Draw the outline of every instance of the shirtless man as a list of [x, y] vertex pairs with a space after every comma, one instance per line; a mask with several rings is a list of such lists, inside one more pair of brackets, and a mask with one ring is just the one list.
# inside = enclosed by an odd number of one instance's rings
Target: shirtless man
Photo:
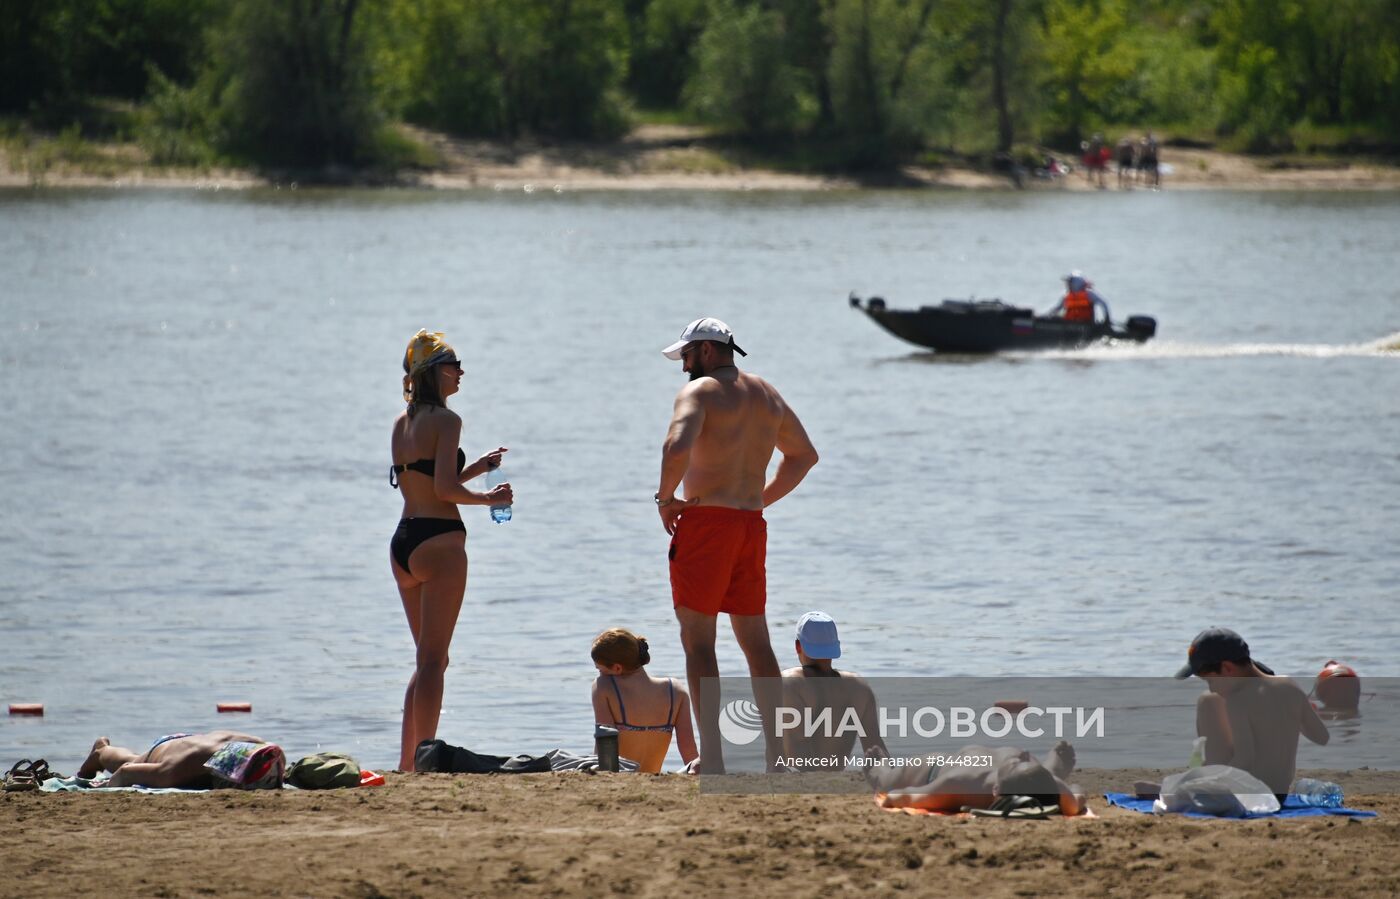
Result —
[[835, 670], [832, 660], [841, 656], [840, 642], [835, 622], [822, 611], [805, 613], [798, 622], [795, 649], [800, 666], [782, 671], [783, 707], [809, 711], [814, 720], [820, 712], [830, 708], [831, 734], [823, 727], [808, 737], [802, 723], [783, 731], [783, 757], [820, 760], [820, 770], [843, 770], [845, 759], [851, 754], [857, 734], [856, 729], [841, 726], [846, 715], [853, 709], [859, 722], [862, 747], [867, 757], [882, 758], [889, 755], [879, 731], [876, 698], [866, 681], [852, 672]]
[[[158, 788], [206, 789], [214, 785], [214, 780], [205, 763], [232, 743], [270, 744], [258, 737], [230, 732], [212, 732], [203, 734], [178, 734], [162, 737], [144, 754], [112, 745], [107, 737], [99, 737], [77, 773], [78, 778], [91, 779], [100, 771], [113, 772], [105, 786], [144, 786]], [[280, 765], [277, 774], [277, 786], [281, 786]]]
[[[795, 489], [819, 458], [798, 418], [771, 384], [734, 366], [734, 354], [747, 355], [735, 344], [731, 329], [718, 319], [702, 318], [685, 327], [680, 339], [662, 351], [667, 358], [681, 361], [691, 380], [679, 393], [663, 449], [659, 486], [655, 498], [662, 525], [672, 537], [669, 553], [672, 591], [700, 735], [700, 773], [724, 773], [717, 690], [702, 691], [704, 679], [719, 677], [715, 648], [717, 615], [728, 613], [734, 634], [746, 657], [762, 719], [768, 766], [774, 769], [780, 748], [774, 734], [774, 714], [780, 691], [780, 670], [772, 649], [766, 622], [766, 527], [762, 511]], [[783, 456], [772, 478], [764, 480], [775, 448]], [[683, 480], [685, 499], [675, 496]]]
[[[1016, 797], [1030, 797], [1029, 803], [1037, 806], [1058, 805], [1063, 816], [1081, 815], [1085, 806], [1084, 794], [1065, 782], [1076, 764], [1072, 745], [1062, 740], [1053, 747], [1050, 763], [1043, 765], [1028, 751], [1005, 747], [995, 749], [973, 745], [964, 747], [937, 767], [922, 768], [925, 782], [912, 786], [882, 784], [879, 769], [869, 778], [877, 790], [885, 794], [880, 803], [887, 808], [913, 807], [937, 812], [954, 813], [964, 809], [1010, 809]], [[891, 770], [895, 776], [921, 771], [916, 765]]]
[[1188, 662], [1175, 676], [1182, 679], [1195, 675], [1206, 681], [1208, 688], [1197, 701], [1197, 735], [1205, 737], [1204, 764], [1223, 764], [1244, 770], [1265, 783], [1280, 797], [1288, 793], [1294, 778], [1299, 734], [1322, 746], [1329, 742], [1330, 734], [1300, 687], [1251, 658], [1249, 646], [1239, 634], [1226, 628], [1212, 628], [1201, 632], [1193, 641], [1188, 652]]

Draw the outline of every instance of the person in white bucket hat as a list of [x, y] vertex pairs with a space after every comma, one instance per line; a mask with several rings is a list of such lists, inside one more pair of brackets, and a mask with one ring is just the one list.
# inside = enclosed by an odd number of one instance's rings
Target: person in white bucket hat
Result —
[[[700, 774], [724, 772], [715, 644], [718, 614], [729, 613], [732, 630], [746, 657], [764, 727], [766, 756], [769, 769], [777, 769], [780, 744], [774, 735], [775, 708], [781, 693], [780, 669], [772, 649], [766, 621], [766, 525], [762, 511], [792, 491], [818, 461], [818, 454], [796, 415], [770, 383], [735, 366], [735, 354], [743, 355], [729, 326], [716, 318], [700, 318], [687, 325], [679, 339], [661, 351], [669, 359], [681, 361], [690, 379], [677, 396], [662, 454], [660, 480], [655, 500], [663, 527], [672, 538], [668, 554], [673, 601], [686, 658], [688, 680], [700, 735]], [[766, 471], [775, 449], [782, 459], [770, 479]], [[683, 483], [684, 499], [676, 496]]]

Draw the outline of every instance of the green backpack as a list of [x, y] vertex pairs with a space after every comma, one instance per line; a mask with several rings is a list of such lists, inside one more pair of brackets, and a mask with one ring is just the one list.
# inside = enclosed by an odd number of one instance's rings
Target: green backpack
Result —
[[325, 789], [355, 787], [360, 783], [360, 768], [357, 762], [347, 754], [335, 752], [322, 752], [300, 759], [288, 768], [285, 775], [286, 783], [302, 789]]

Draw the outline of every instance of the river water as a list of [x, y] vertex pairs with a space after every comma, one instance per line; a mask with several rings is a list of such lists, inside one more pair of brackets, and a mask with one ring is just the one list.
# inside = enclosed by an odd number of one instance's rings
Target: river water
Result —
[[[792, 664], [792, 622], [813, 607], [838, 619], [848, 667], [874, 676], [1167, 675], [1182, 662], [1189, 639], [1205, 625], [1234, 626], [1276, 670], [1309, 675], [1335, 657], [1370, 675], [1400, 675], [1400, 355], [1382, 348], [1400, 339], [1400, 194], [1252, 193], [620, 193], [35, 190], [0, 193], [0, 702], [45, 702], [45, 718], [0, 718], [0, 761], [45, 755], [56, 768], [71, 769], [98, 733], [137, 747], [166, 732], [230, 726], [280, 740], [292, 756], [323, 748], [348, 750], [369, 767], [394, 763], [401, 701], [414, 656], [386, 557], [400, 502], [387, 483], [389, 423], [400, 408], [400, 359], [408, 336], [423, 325], [447, 332], [467, 363], [458, 409], [469, 455], [505, 443], [518, 505], [509, 525], [467, 508], [471, 578], [452, 653], [440, 736], [483, 752], [589, 746], [590, 639], [618, 624], [651, 637], [654, 673], [684, 676], [665, 573], [667, 540], [651, 503], [671, 401], [684, 375], [657, 351], [701, 314], [726, 319], [750, 354], [743, 364], [774, 382], [801, 416], [823, 459], [796, 493], [770, 510], [769, 617], [781, 661]], [[847, 306], [849, 290], [903, 307], [975, 295], [1049, 308], [1068, 269], [1082, 267], [1119, 316], [1155, 314], [1160, 332], [1151, 344], [977, 359], [938, 356], [899, 342]], [[719, 660], [724, 674], [743, 674], [742, 657], [722, 625]], [[215, 716], [215, 702], [251, 700], [252, 716]]]

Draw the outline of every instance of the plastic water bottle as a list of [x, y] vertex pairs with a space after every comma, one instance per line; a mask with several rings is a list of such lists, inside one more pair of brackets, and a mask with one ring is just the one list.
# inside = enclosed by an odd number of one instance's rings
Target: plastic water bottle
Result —
[[1295, 782], [1294, 791], [1303, 805], [1325, 808], [1340, 808], [1343, 802], [1343, 790], [1337, 783], [1310, 778], [1300, 778]]
[[1188, 762], [1188, 768], [1198, 768], [1203, 766], [1204, 762], [1204, 754], [1206, 739], [1204, 736], [1196, 738], [1193, 745], [1193, 749]]
[[[507, 481], [503, 472], [503, 466], [498, 464], [495, 468], [488, 469], [486, 479], [487, 492]], [[490, 505], [490, 514], [493, 521], [498, 524], [510, 521], [512, 517], [512, 507], [508, 505]]]

